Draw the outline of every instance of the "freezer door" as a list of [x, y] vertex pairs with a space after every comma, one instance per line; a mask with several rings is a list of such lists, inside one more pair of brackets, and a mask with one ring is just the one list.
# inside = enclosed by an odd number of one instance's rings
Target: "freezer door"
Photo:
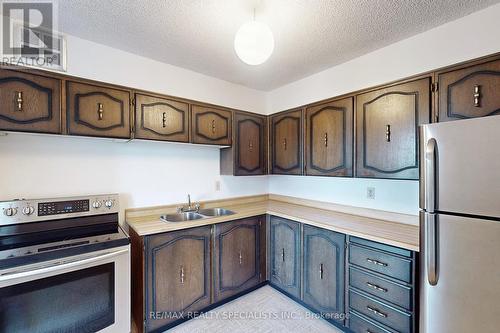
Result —
[[[436, 228], [434, 236], [432, 232], [433, 221], [432, 214], [421, 212], [421, 234], [420, 307], [420, 333], [468, 333], [472, 332], [491, 333], [499, 333], [500, 321], [500, 222], [494, 221], [437, 214], [434, 219]], [[436, 259], [434, 268], [431, 262]], [[436, 249], [432, 250], [435, 243]]]
[[[427, 210], [429, 202], [435, 202], [426, 198], [433, 193], [433, 186], [436, 198], [435, 203], [435, 209], [440, 212], [448, 212], [500, 218], [500, 116], [493, 116], [484, 118], [480, 118], [425, 125], [421, 127], [421, 160], [420, 208]], [[433, 142], [432, 138], [436, 141], [434, 149], [436, 176], [436, 187], [432, 183], [432, 174]]]

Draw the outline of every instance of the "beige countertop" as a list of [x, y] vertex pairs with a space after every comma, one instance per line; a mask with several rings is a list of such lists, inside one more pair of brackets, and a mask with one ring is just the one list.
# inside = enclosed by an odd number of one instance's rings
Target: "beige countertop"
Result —
[[140, 236], [172, 231], [213, 224], [264, 214], [269, 214], [342, 233], [367, 239], [415, 251], [419, 251], [419, 237], [418, 216], [394, 213], [307, 200], [297, 198], [273, 195], [261, 195], [257, 196], [212, 201], [201, 203], [202, 208], [221, 207], [235, 211], [233, 215], [183, 222], [164, 222], [160, 219], [160, 215], [174, 212], [179, 205], [174, 205], [126, 210], [126, 224]]

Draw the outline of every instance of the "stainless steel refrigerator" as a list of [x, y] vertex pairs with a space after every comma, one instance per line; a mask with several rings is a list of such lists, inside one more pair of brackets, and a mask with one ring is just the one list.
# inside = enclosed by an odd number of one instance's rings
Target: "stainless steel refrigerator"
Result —
[[420, 193], [420, 264], [420, 315], [419, 324], [421, 333], [469, 333], [473, 332], [490, 333], [500, 332], [500, 115], [482, 118], [455, 121], [421, 126], [420, 133], [421, 174]]

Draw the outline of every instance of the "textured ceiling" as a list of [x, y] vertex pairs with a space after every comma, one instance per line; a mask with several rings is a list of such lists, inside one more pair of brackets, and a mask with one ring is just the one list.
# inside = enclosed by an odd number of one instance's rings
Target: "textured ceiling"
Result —
[[[499, 0], [183, 0], [59, 0], [59, 23], [63, 32], [167, 63], [260, 90], [270, 90], [395, 42], [494, 4]], [[240, 61], [233, 50], [234, 35], [241, 24], [251, 19], [256, 6], [256, 19], [268, 23], [275, 35], [275, 50], [270, 59], [260, 66], [249, 66]]]

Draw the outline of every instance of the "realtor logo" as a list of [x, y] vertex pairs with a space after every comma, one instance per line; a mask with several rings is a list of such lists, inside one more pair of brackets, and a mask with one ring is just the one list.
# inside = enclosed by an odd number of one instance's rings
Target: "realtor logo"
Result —
[[55, 1], [13, 1], [1, 0], [2, 54], [2, 64], [7, 65], [32, 66], [61, 70], [65, 70], [65, 44], [63, 36], [56, 32], [57, 7]]

